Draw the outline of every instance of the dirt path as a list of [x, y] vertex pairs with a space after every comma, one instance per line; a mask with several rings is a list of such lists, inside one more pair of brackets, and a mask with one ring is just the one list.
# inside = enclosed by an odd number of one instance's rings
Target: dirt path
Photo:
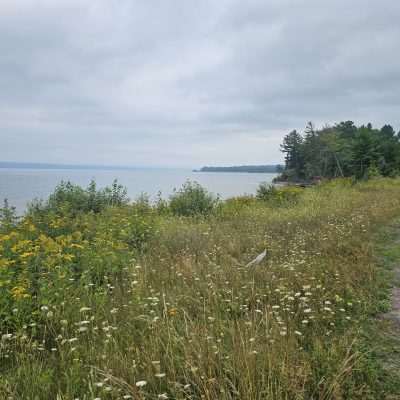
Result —
[[[400, 287], [396, 286], [392, 288], [392, 299], [391, 310], [383, 315], [384, 318], [389, 320], [392, 321], [395, 326], [396, 329], [399, 329], [399, 335], [400, 333]], [[400, 275], [400, 268], [399, 268], [394, 272], [399, 275]]]
[[380, 344], [376, 351], [377, 358], [385, 373], [388, 384], [388, 392], [384, 394], [383, 399], [388, 400], [400, 400], [400, 221], [389, 227], [385, 233], [382, 242], [377, 251], [380, 259], [384, 273], [389, 274], [392, 283], [390, 303], [386, 312], [379, 318], [378, 325], [378, 336], [375, 341]]

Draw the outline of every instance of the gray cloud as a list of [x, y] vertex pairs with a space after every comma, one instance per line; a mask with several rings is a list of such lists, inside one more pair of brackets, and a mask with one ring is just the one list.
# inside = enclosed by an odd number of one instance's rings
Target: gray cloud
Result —
[[302, 129], [309, 119], [320, 125], [346, 119], [362, 123], [370, 122], [379, 126], [389, 121], [399, 130], [400, 59], [398, 52], [400, 41], [400, 3], [395, 0], [370, 1], [318, 0], [179, 1], [80, 0], [3, 0], [0, 4], [0, 160], [143, 165], [195, 166], [204, 164], [263, 163], [280, 161], [279, 144], [284, 134], [292, 128]]

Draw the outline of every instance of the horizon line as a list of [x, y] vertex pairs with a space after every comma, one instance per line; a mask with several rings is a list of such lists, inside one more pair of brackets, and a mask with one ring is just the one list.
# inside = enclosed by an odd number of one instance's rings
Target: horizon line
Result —
[[[189, 169], [193, 170], [198, 168], [202, 168], [205, 166], [195, 168], [191, 166], [149, 166], [117, 165], [95, 164], [79, 164], [39, 162], [30, 162], [8, 161], [0, 161], [0, 168], [10, 168], [21, 169], [25, 168], [38, 169], [112, 169], [116, 170], [131, 169]], [[266, 164], [232, 164], [227, 167], [238, 166], [266, 166], [280, 165], [280, 163], [270, 163]], [[211, 166], [214, 167], [221, 167], [219, 166]]]

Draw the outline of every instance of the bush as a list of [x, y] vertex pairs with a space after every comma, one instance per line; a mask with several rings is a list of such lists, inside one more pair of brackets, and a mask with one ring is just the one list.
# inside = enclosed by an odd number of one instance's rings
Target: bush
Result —
[[257, 204], [257, 199], [252, 195], [244, 195], [230, 198], [218, 204], [216, 216], [224, 218], [231, 218], [236, 215], [236, 216], [243, 212], [247, 209], [253, 209]]
[[11, 228], [17, 224], [18, 218], [16, 212], [16, 208], [12, 206], [10, 206], [7, 199], [4, 199], [3, 207], [1, 208], [0, 206], [0, 232], [3, 231], [7, 231]]
[[170, 197], [170, 202], [169, 206], [172, 213], [176, 215], [185, 216], [208, 215], [218, 203], [219, 199], [215, 197], [199, 184], [196, 182], [186, 181], [178, 191], [174, 190], [174, 192]]
[[303, 191], [301, 188], [292, 186], [279, 188], [275, 186], [264, 182], [260, 184], [257, 190], [256, 194], [256, 198], [259, 200], [272, 203], [276, 205], [292, 204], [297, 202]]
[[129, 200], [127, 196], [127, 190], [115, 180], [110, 187], [98, 190], [93, 179], [87, 188], [85, 189], [68, 181], [62, 181], [55, 189], [46, 202], [40, 200], [32, 203], [29, 208], [30, 213], [35, 213], [52, 211], [63, 214], [75, 214], [81, 212], [85, 213], [90, 212], [98, 213], [109, 206], [121, 206], [127, 204]]

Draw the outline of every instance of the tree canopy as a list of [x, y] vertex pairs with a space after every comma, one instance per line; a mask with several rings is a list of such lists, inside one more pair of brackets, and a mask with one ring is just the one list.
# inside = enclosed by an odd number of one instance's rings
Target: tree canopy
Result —
[[396, 133], [391, 125], [385, 125], [380, 129], [373, 128], [371, 124], [357, 126], [351, 121], [344, 121], [331, 126], [326, 126], [317, 130], [310, 121], [302, 134], [294, 130], [284, 137], [281, 150], [285, 155], [285, 168], [281, 175], [281, 179], [293, 181], [310, 180], [316, 177], [330, 178], [341, 177], [354, 177], [358, 179], [366, 178], [377, 175], [388, 176], [396, 176], [400, 174], [400, 133]]

